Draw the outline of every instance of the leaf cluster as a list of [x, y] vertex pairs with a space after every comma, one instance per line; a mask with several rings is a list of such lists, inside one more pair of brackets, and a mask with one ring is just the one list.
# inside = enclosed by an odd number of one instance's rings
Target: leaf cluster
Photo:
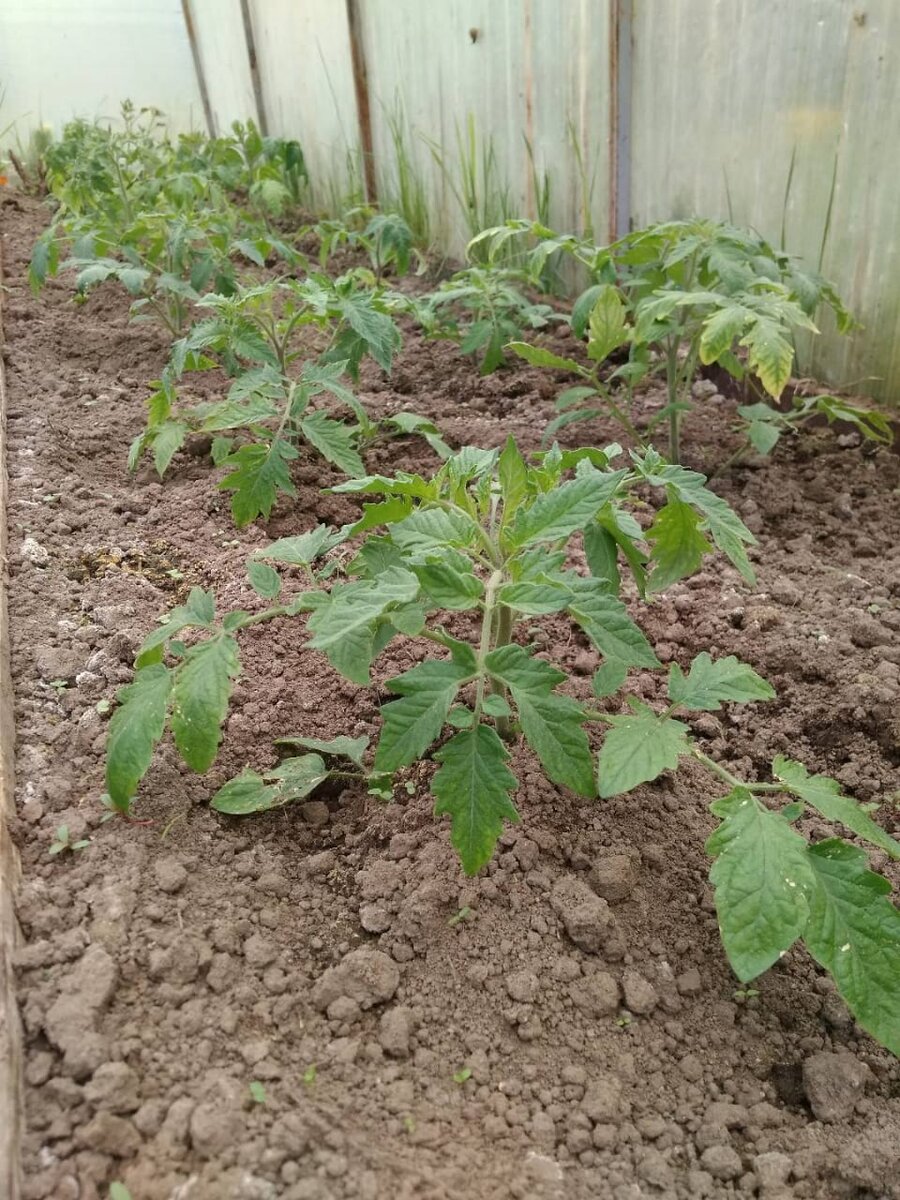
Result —
[[[432, 422], [413, 413], [399, 412], [376, 426], [348, 384], [357, 378], [361, 359], [368, 354], [387, 372], [400, 345], [400, 335], [388, 306], [370, 280], [355, 272], [335, 280], [316, 273], [302, 279], [273, 280], [250, 287], [237, 284], [230, 296], [212, 293], [197, 299], [196, 306], [211, 312], [173, 345], [170, 361], [149, 400], [148, 420], [144, 431], [133, 441], [128, 462], [134, 470], [143, 454], [149, 452], [161, 477], [191, 432], [211, 435], [213, 461], [227, 472], [218, 486], [232, 493], [232, 514], [239, 527], [270, 513], [279, 494], [297, 495], [289, 472], [301, 442], [310, 445], [327, 461], [351, 477], [366, 472], [360, 452], [384, 434], [420, 434], [442, 455], [449, 452]], [[181, 403], [178, 390], [185, 373], [220, 367], [232, 381], [222, 398], [201, 404]], [[316, 352], [315, 338], [326, 347]]]
[[[608, 411], [641, 444], [648, 444], [662, 420], [670, 423], [670, 461], [679, 459], [678, 433], [683, 413], [692, 406], [691, 387], [700, 365], [719, 365], [739, 380], [756, 380], [771, 400], [779, 400], [793, 372], [796, 332], [818, 333], [813, 317], [823, 305], [832, 311], [840, 332], [849, 332], [855, 325], [832, 284], [816, 273], [803, 271], [794, 257], [776, 249], [753, 232], [722, 223], [700, 220], [668, 222], [637, 231], [606, 247], [596, 247], [581, 239], [558, 235], [542, 226], [519, 221], [485, 232], [478, 239], [492, 254], [516, 239], [529, 238], [534, 244], [524, 252], [520, 268], [536, 280], [554, 256], [570, 256], [593, 280], [572, 306], [572, 329], [587, 341], [588, 365], [519, 344], [510, 347], [527, 361], [577, 374], [583, 382], [563, 392], [558, 399], [559, 414], [549, 431]], [[631, 416], [634, 385], [654, 375], [666, 379], [668, 403], [639, 433]], [[613, 354], [620, 360], [610, 371], [605, 365]]]

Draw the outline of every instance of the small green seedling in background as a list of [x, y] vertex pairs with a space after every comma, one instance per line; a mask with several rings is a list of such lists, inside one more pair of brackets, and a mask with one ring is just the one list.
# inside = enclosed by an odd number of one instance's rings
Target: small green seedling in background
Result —
[[756, 999], [760, 994], [758, 989], [750, 988], [736, 989], [732, 994], [735, 1001], [739, 1003], [744, 1003]]
[[49, 855], [54, 856], [67, 851], [74, 852], [82, 850], [90, 845], [90, 839], [82, 839], [72, 842], [70, 836], [69, 830], [66, 824], [62, 824], [57, 827], [54, 840], [51, 844], [48, 851]]
[[468, 1081], [472, 1076], [472, 1069], [469, 1067], [464, 1067], [455, 1072], [452, 1077], [453, 1080], [456, 1084], [461, 1085]]
[[129, 1190], [125, 1185], [118, 1181], [114, 1181], [110, 1186], [108, 1196], [108, 1200], [132, 1200], [131, 1194]]
[[317, 1080], [317, 1064], [313, 1063], [306, 1069], [302, 1077], [302, 1081], [305, 1086], [310, 1087], [314, 1086]]
[[532, 300], [521, 290], [529, 281], [520, 272], [507, 268], [472, 266], [460, 271], [424, 300], [410, 303], [410, 309], [428, 335], [450, 338], [458, 342], [461, 353], [480, 356], [480, 374], [489, 374], [507, 364], [504, 348], [528, 331], [543, 329], [552, 323], [565, 321], [565, 315], [546, 304]]
[[251, 1099], [254, 1104], [263, 1105], [266, 1103], [266, 1091], [264, 1085], [258, 1081], [250, 1081], [248, 1089]]
[[462, 922], [468, 921], [472, 913], [472, 909], [468, 906], [463, 906], [458, 912], [451, 916], [447, 921], [448, 926], [453, 927]]

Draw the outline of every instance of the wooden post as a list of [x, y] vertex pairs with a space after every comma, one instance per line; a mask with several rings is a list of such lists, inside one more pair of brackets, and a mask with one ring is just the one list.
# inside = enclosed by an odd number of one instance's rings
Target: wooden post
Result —
[[346, 0], [346, 7], [351, 49], [352, 65], [357, 108], [360, 143], [363, 159], [364, 182], [368, 201], [373, 204], [377, 203], [377, 186], [371, 118], [370, 102], [364, 46], [359, 15], [359, 0]]
[[241, 12], [251, 78], [257, 115], [257, 125], [261, 134], [266, 137], [269, 132], [268, 121], [258, 64], [254, 33], [251, 14], [248, 0], [240, 0]]
[[182, 0], [182, 11], [186, 30], [191, 50], [194, 68], [203, 108], [208, 133], [210, 137], [214, 137], [218, 134], [211, 105], [204, 71], [197, 41], [190, 5], [190, 0]]

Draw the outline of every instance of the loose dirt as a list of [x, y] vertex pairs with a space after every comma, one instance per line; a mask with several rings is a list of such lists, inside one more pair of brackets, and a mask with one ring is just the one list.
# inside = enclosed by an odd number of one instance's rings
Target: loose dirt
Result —
[[[26, 940], [17, 958], [27, 1042], [27, 1200], [94, 1200], [120, 1179], [136, 1200], [534, 1200], [660, 1197], [900, 1197], [900, 1063], [862, 1034], [811, 959], [796, 951], [742, 994], [720, 948], [702, 844], [712, 827], [710, 780], [689, 768], [613, 801], [581, 801], [549, 784], [525, 749], [515, 752], [522, 824], [506, 833], [495, 861], [475, 880], [463, 878], [428, 794], [429, 764], [414, 769], [390, 806], [353, 787], [256, 820], [221, 819], [206, 805], [213, 790], [245, 764], [270, 765], [277, 735], [376, 734], [379, 684], [423, 655], [417, 644], [388, 649], [376, 663], [374, 690], [345, 683], [304, 643], [300, 622], [277, 622], [242, 634], [243, 664], [220, 758], [206, 778], [190, 774], [165, 744], [140, 790], [135, 824], [101, 819], [106, 714], [145, 631], [194, 582], [215, 588], [222, 607], [259, 605], [244, 576], [246, 554], [274, 537], [353, 517], [353, 502], [321, 493], [331, 476], [314, 460], [299, 460], [297, 501], [280, 503], [270, 521], [236, 532], [203, 446], [179, 455], [162, 483], [144, 465], [130, 478], [124, 458], [168, 349], [154, 326], [129, 324], [122, 294], [104, 287], [78, 308], [64, 279], [33, 300], [24, 278], [31, 241], [46, 217], [36, 204], [10, 197], [1, 208], [7, 280], [12, 658], [16, 692], [18, 841], [25, 869], [18, 910]], [[817, 430], [715, 481], [759, 538], [755, 590], [720, 560], [635, 613], [664, 660], [686, 664], [698, 650], [743, 656], [777, 687], [777, 702], [699, 716], [692, 722], [702, 745], [738, 771], [761, 772], [779, 751], [836, 776], [897, 832], [900, 779], [900, 459], [887, 451], [868, 458], [853, 438]], [[537, 447], [558, 386], [548, 375], [515, 367], [485, 379], [454, 347], [408, 334], [392, 379], [367, 366], [360, 394], [375, 415], [408, 408], [437, 419], [451, 444], [499, 445], [511, 431], [525, 448]], [[704, 468], [733, 450], [733, 400], [706, 396], [684, 434], [690, 465]], [[593, 662], [579, 636], [561, 628], [551, 656], [573, 671], [572, 694], [588, 696]], [[372, 467], [432, 465], [421, 445], [409, 439], [375, 451]], [[569, 444], [605, 444], [617, 430], [601, 422], [565, 431]], [[633, 672], [627, 690], [660, 700], [661, 674]], [[89, 847], [47, 856], [58, 825]]]

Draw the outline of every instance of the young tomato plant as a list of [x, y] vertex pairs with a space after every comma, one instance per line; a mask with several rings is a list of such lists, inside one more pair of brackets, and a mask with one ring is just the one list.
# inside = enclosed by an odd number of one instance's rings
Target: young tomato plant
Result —
[[[213, 312], [173, 346], [171, 361], [150, 400], [147, 427], [130, 446], [129, 465], [134, 470], [144, 452], [151, 452], [157, 473], [162, 477], [190, 432], [212, 434], [212, 460], [228, 472], [219, 487], [232, 492], [232, 514], [239, 527], [270, 513], [278, 494], [297, 495], [288, 468], [298, 455], [297, 444], [304, 441], [346, 475], [363, 475], [365, 469], [359, 452], [385, 435], [419, 433], [442, 457], [449, 453], [433, 423], [413, 413], [400, 412], [376, 425], [342, 377], [357, 378], [360, 360], [367, 353], [387, 372], [400, 345], [400, 335], [380, 293], [363, 285], [370, 281], [353, 272], [336, 280], [315, 274], [303, 280], [275, 280], [253, 287], [237, 287], [233, 295], [208, 294], [196, 303]], [[234, 379], [224, 397], [211, 403], [181, 405], [176, 385], [186, 371], [201, 370], [221, 365]], [[350, 413], [352, 420], [337, 419], [315, 402], [321, 396]], [[231, 431], [245, 431], [237, 441]], [[308, 339], [317, 337], [324, 349]]]
[[[669, 425], [669, 461], [680, 461], [680, 429], [684, 413], [692, 407], [691, 390], [699, 365], [719, 364], [737, 379], [754, 378], [773, 401], [779, 399], [792, 373], [796, 332], [818, 333], [812, 317], [823, 304], [831, 310], [842, 333], [855, 326], [832, 284], [816, 274], [802, 271], [794, 258], [772, 247], [754, 233], [716, 222], [699, 220], [669, 222], [638, 231], [605, 248], [590, 247], [581, 239], [561, 237], [542, 227], [518, 222], [485, 233], [489, 246], [526, 233], [540, 240], [527, 254], [530, 277], [544, 269], [548, 256], [565, 253], [587, 270], [593, 281], [573, 306], [572, 327], [579, 336], [588, 335], [589, 354], [596, 369], [547, 361], [544, 365], [575, 371], [585, 382], [559, 397], [565, 423], [597, 414], [596, 401], [618, 418], [609, 384], [624, 380], [628, 389], [649, 374], [665, 380], [667, 403], [640, 432], [645, 445], [664, 421]], [[598, 373], [606, 355], [627, 347], [627, 361], [602, 381]], [[517, 345], [512, 349], [534, 362], [534, 350]]]
[[521, 272], [506, 268], [471, 266], [457, 273], [436, 291], [415, 306], [414, 311], [426, 332], [433, 336], [443, 336], [458, 341], [462, 353], [480, 355], [480, 374], [489, 374], [506, 363], [504, 349], [507, 343], [521, 337], [524, 331], [546, 328], [552, 321], [565, 321], [565, 316], [546, 304], [533, 302], [519, 289], [528, 282]]
[[[524, 462], [511, 438], [501, 453], [465, 447], [430, 480], [415, 475], [357, 478], [334, 490], [376, 497], [354, 526], [282, 539], [257, 554], [249, 569], [252, 584], [270, 601], [281, 595], [281, 577], [265, 560], [300, 567], [311, 587], [260, 613], [234, 612], [217, 621], [213, 596], [198, 590], [147, 638], [138, 656], [136, 680], [124, 690], [110, 726], [107, 773], [110, 803], [126, 813], [169, 719], [176, 746], [189, 767], [204, 772], [216, 756], [233, 680], [240, 671], [237, 631], [260, 621], [307, 611], [309, 640], [343, 676], [364, 686], [376, 658], [395, 636], [423, 639], [434, 653], [384, 685], [395, 698], [382, 707], [382, 727], [370, 770], [363, 767], [367, 739], [285, 739], [294, 753], [266, 772], [247, 769], [216, 792], [212, 807], [233, 815], [264, 811], [306, 796], [329, 776], [368, 778], [371, 791], [388, 794], [395, 774], [429, 756], [438, 765], [430, 783], [437, 814], [450, 816], [451, 839], [466, 873], [474, 874], [490, 860], [505, 822], [517, 822], [512, 749], [522, 738], [553, 784], [589, 798], [627, 793], [692, 759], [725, 785], [728, 793], [711, 806], [719, 824], [709, 841], [717, 910], [726, 952], [740, 981], [749, 982], [779, 960], [798, 939], [831, 975], [861, 1024], [893, 1049], [900, 1051], [900, 914], [888, 898], [889, 883], [869, 870], [863, 850], [836, 837], [811, 845], [797, 826], [807, 810], [896, 858], [900, 846], [834, 782], [780, 755], [772, 764], [774, 782], [741, 780], [698, 748], [680, 715], [773, 698], [773, 690], [751, 667], [735, 659], [698, 654], [686, 672], [673, 663], [668, 674], [668, 706], [659, 710], [633, 697], [618, 706], [610, 702], [632, 668], [659, 668], [654, 650], [619, 598], [615, 557], [590, 576], [566, 566], [569, 540], [612, 520], [643, 572], [674, 579], [696, 566], [689, 553], [674, 567], [668, 540], [690, 543], [705, 526], [715, 536], [704, 487], [681, 468], [635, 456], [630, 467], [613, 468], [609, 452], [552, 450], [534, 466]], [[581, 702], [566, 692], [567, 674], [518, 637], [521, 626], [558, 613], [579, 627], [602, 659], [592, 689], [607, 705]], [[652, 551], [646, 556], [626, 516], [631, 489], [642, 483], [666, 489]], [[336, 544], [364, 534], [345, 577], [336, 579], [337, 559], [316, 567]], [[728, 515], [729, 537], [747, 541], [736, 516]], [[188, 649], [181, 638], [188, 627], [201, 635]], [[725, 537], [722, 545], [740, 564], [741, 554]]]

